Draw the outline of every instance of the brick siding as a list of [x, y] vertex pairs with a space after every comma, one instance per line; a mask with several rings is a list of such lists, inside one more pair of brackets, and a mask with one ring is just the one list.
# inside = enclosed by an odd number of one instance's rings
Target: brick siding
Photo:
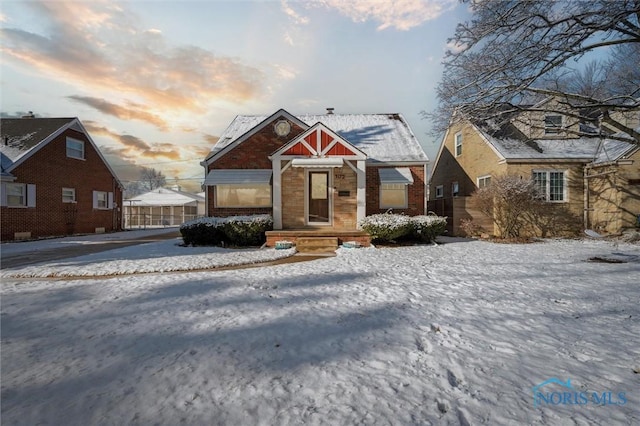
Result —
[[[83, 133], [69, 129], [42, 148], [14, 170], [12, 174], [16, 177], [15, 183], [36, 184], [36, 208], [1, 207], [1, 241], [13, 240], [15, 232], [31, 232], [31, 238], [96, 232], [96, 228], [104, 228], [106, 233], [121, 229], [122, 192], [118, 186], [116, 180]], [[118, 208], [113, 210], [93, 210], [93, 191], [113, 192]], [[85, 160], [80, 160], [66, 157], [66, 136], [85, 142]], [[62, 187], [67, 188], [75, 188], [77, 203], [62, 203]]]
[[[412, 216], [425, 214], [425, 185], [424, 166], [420, 165], [418, 166], [407, 166], [411, 171], [414, 183], [408, 187], [408, 207], [405, 209], [393, 208], [393, 213], [401, 213]], [[366, 216], [385, 212], [389, 209], [384, 208], [380, 208], [380, 182], [378, 169], [383, 167], [379, 167], [367, 165], [366, 172], [367, 179], [366, 186]]]
[[[305, 131], [302, 128], [291, 122], [291, 132], [285, 137], [278, 137], [274, 131], [273, 124], [284, 117], [279, 116], [247, 140], [223, 155], [208, 166], [208, 171], [216, 169], [272, 169], [272, 164], [268, 157], [289, 141]], [[207, 186], [207, 197], [208, 201], [207, 212], [209, 216], [224, 217], [239, 215], [272, 214], [272, 208], [220, 208], [215, 205], [214, 186]]]

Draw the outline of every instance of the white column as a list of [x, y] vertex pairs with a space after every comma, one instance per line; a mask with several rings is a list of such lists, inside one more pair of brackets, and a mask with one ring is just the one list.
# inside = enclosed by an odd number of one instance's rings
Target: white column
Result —
[[357, 201], [357, 227], [359, 230], [359, 223], [366, 215], [366, 177], [365, 160], [357, 160], [357, 169], [356, 173], [357, 183], [357, 195], [356, 193]]
[[282, 230], [282, 205], [281, 182], [281, 160], [277, 157], [272, 160], [272, 174], [273, 172], [272, 181], [272, 191], [273, 205], [272, 209], [273, 213], [273, 226], [274, 230]]

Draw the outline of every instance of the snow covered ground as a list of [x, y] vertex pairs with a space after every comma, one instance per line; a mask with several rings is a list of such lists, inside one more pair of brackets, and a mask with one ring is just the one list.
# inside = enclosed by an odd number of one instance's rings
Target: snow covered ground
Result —
[[97, 245], [126, 240], [131, 240], [179, 231], [179, 227], [168, 227], [166, 228], [156, 228], [144, 230], [128, 231], [67, 237], [46, 239], [31, 241], [19, 241], [0, 244], [0, 250], [3, 255], [14, 255], [29, 252], [38, 252], [56, 249], [62, 249], [67, 247]]
[[[137, 275], [85, 280], [36, 280], [3, 278], [1, 306], [2, 425], [177, 424], [281, 425], [296, 424], [493, 424], [608, 425], [640, 423], [640, 357], [640, 246], [603, 241], [553, 240], [523, 246], [449, 240], [444, 245], [377, 249], [343, 249], [333, 258], [261, 268], [187, 273]], [[572, 390], [550, 383], [546, 392], [569, 393], [570, 404], [534, 403], [533, 387], [551, 378], [571, 382]], [[590, 257], [610, 258], [613, 254], [627, 263], [587, 263]], [[596, 391], [601, 403], [583, 402], [573, 394], [590, 396]], [[105, 255], [94, 264], [116, 260]]]
[[5, 269], [0, 272], [0, 278], [37, 277], [64, 277], [107, 276], [156, 272], [185, 271], [208, 269], [217, 267], [232, 266], [271, 261], [291, 256], [295, 253], [295, 249], [285, 250], [276, 250], [272, 248], [228, 249], [216, 247], [181, 247], [182, 237], [177, 237], [169, 240], [126, 247], [53, 262], [43, 265]]

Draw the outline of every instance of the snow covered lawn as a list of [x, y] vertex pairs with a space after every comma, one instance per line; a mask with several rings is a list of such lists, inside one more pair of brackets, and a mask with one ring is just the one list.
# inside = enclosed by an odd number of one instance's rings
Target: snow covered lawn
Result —
[[47, 264], [7, 269], [0, 271], [0, 278], [57, 277], [108, 276], [156, 272], [185, 271], [209, 269], [219, 267], [243, 265], [262, 262], [267, 262], [292, 256], [296, 249], [284, 250], [277, 250], [270, 248], [227, 249], [218, 247], [181, 247], [182, 238], [178, 237], [169, 240], [126, 247], [53, 262]]
[[[156, 274], [85, 280], [36, 281], [3, 279], [1, 306], [2, 423], [8, 425], [167, 424], [291, 425], [304, 424], [496, 424], [639, 425], [640, 419], [640, 352], [640, 246], [599, 241], [553, 241], [524, 245], [506, 245], [475, 241], [416, 247], [341, 250], [336, 258], [251, 269], [172, 274]], [[572, 392], [612, 392], [609, 403], [620, 403], [622, 391], [625, 404], [534, 404], [533, 387], [551, 378], [572, 382]], [[585, 262], [590, 257], [607, 257], [614, 253], [629, 261], [617, 264]], [[547, 392], [568, 390], [557, 385], [548, 385]]]

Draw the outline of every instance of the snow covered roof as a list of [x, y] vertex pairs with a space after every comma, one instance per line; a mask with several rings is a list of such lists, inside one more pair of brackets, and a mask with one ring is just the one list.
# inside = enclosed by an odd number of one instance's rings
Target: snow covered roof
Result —
[[[294, 116], [309, 127], [320, 122], [359, 149], [366, 153], [369, 161], [382, 162], [429, 162], [428, 158], [403, 116], [395, 113], [387, 114], [323, 114], [315, 115], [307, 114]], [[222, 134], [208, 157], [209, 158], [272, 116], [262, 115], [238, 115]]]
[[608, 138], [588, 137], [556, 139], [543, 138], [539, 139], [531, 139], [522, 134], [512, 123], [507, 123], [497, 129], [486, 126], [476, 126], [490, 144], [507, 160], [558, 160], [581, 161], [591, 161], [595, 163], [614, 161], [627, 154], [637, 146], [633, 143]]
[[6, 170], [58, 130], [64, 126], [75, 120], [75, 118], [2, 118], [0, 121], [0, 152], [2, 171]]
[[596, 164], [605, 163], [617, 160], [629, 154], [636, 149], [638, 149], [637, 145], [617, 140], [604, 140], [602, 144], [600, 145], [593, 162]]
[[0, 118], [0, 161], [2, 177], [4, 177], [41, 148], [53, 140], [66, 130], [71, 129], [84, 134], [104, 164], [122, 188], [122, 185], [118, 177], [104, 157], [78, 118], [27, 118]]
[[205, 200], [203, 196], [196, 194], [165, 188], [158, 188], [146, 193], [135, 196], [131, 198], [125, 199], [125, 206], [180, 206], [200, 202], [204, 202]]

